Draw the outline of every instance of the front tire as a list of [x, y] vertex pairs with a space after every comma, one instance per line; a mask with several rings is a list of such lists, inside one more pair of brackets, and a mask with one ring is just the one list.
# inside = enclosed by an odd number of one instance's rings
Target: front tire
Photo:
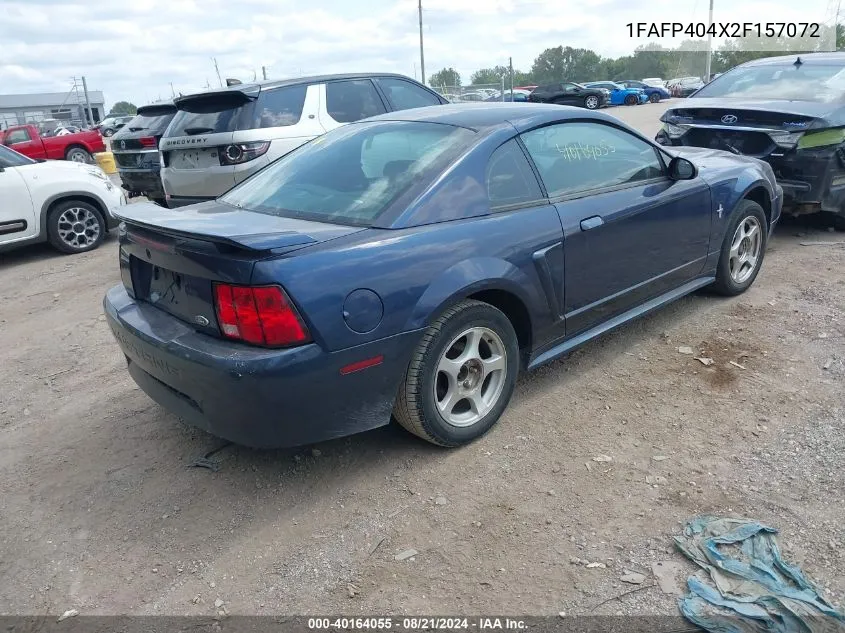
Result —
[[410, 432], [432, 443], [449, 447], [464, 445], [485, 434], [500, 418], [512, 396], [519, 367], [519, 345], [513, 326], [505, 314], [489, 304], [473, 300], [464, 300], [446, 310], [425, 332], [409, 363], [393, 411], [395, 419]]
[[633, 95], [627, 95], [624, 100], [625, 105], [626, 105], [630, 106], [638, 104], [638, 100], [637, 96]]
[[58, 203], [50, 210], [47, 221], [48, 239], [51, 245], [59, 251], [67, 254], [80, 253], [92, 250], [98, 247], [103, 240], [106, 232], [106, 225], [103, 217], [99, 210], [89, 203], [78, 200], [71, 200]]
[[652, 103], [658, 103], [660, 100], [660, 94], [655, 92], [650, 95], [649, 96], [648, 101]]
[[712, 288], [718, 293], [729, 297], [743, 293], [752, 285], [758, 274], [764, 258], [767, 242], [768, 226], [764, 211], [758, 203], [747, 199], [740, 202], [732, 220], [728, 226], [721, 250], [716, 278]]

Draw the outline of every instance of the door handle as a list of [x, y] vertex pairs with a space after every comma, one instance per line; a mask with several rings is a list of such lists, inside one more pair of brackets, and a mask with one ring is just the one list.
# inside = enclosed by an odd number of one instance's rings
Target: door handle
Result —
[[603, 225], [603, 219], [599, 216], [593, 216], [588, 218], [581, 220], [580, 225], [581, 230], [585, 231], [596, 228]]

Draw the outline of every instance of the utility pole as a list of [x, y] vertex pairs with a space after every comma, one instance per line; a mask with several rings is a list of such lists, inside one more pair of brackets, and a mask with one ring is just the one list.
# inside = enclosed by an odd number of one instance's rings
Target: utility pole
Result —
[[266, 80], [267, 80], [266, 66], [262, 66], [262, 71], [263, 79]]
[[86, 107], [85, 119], [86, 125], [93, 125], [93, 112], [91, 111], [91, 107], [89, 97], [86, 80], [85, 76], [82, 76], [82, 81]]
[[712, 47], [712, 35], [711, 31], [713, 22], [713, 8], [714, 0], [710, 0], [709, 5], [708, 37], [708, 46], [706, 58], [706, 64], [704, 82], [709, 83], [711, 71]]
[[218, 78], [219, 84], [221, 88], [223, 87], [223, 83], [220, 74], [216, 58], [212, 58], [217, 76]]
[[170, 84], [172, 96], [173, 97], [175, 98], [176, 94], [175, 95], [175, 90], [172, 82], [169, 82]]
[[513, 70], [512, 57], [509, 57], [509, 68], [510, 90], [510, 94], [511, 102], [513, 102], [513, 86], [514, 82], [513, 75]]
[[420, 63], [421, 83], [424, 84], [426, 83], [425, 76], [424, 55], [423, 42], [423, 31], [422, 8], [422, 0], [418, 0], [419, 25], [420, 45]]

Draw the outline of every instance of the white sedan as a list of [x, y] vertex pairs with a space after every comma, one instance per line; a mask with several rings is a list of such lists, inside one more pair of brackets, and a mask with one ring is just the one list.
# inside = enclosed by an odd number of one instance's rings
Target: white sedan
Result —
[[68, 161], [35, 161], [0, 144], [0, 252], [28, 244], [46, 241], [62, 253], [78, 253], [94, 249], [101, 243], [107, 232], [119, 224], [110, 209], [126, 204], [125, 195], [99, 167]]

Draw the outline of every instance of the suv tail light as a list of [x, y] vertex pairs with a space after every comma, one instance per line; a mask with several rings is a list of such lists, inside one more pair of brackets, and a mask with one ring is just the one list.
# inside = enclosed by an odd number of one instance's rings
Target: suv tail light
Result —
[[282, 288], [278, 286], [266, 286], [254, 287], [215, 283], [214, 289], [217, 318], [222, 332], [225, 337], [257, 345], [276, 347], [299, 345], [310, 341], [310, 335], [300, 316]]
[[247, 162], [259, 157], [267, 152], [270, 146], [270, 142], [260, 141], [254, 142], [240, 143], [223, 146], [218, 152], [220, 164], [224, 166], [240, 164]]
[[148, 147], [155, 148], [157, 145], [155, 137], [140, 137], [139, 141], [142, 147]]

